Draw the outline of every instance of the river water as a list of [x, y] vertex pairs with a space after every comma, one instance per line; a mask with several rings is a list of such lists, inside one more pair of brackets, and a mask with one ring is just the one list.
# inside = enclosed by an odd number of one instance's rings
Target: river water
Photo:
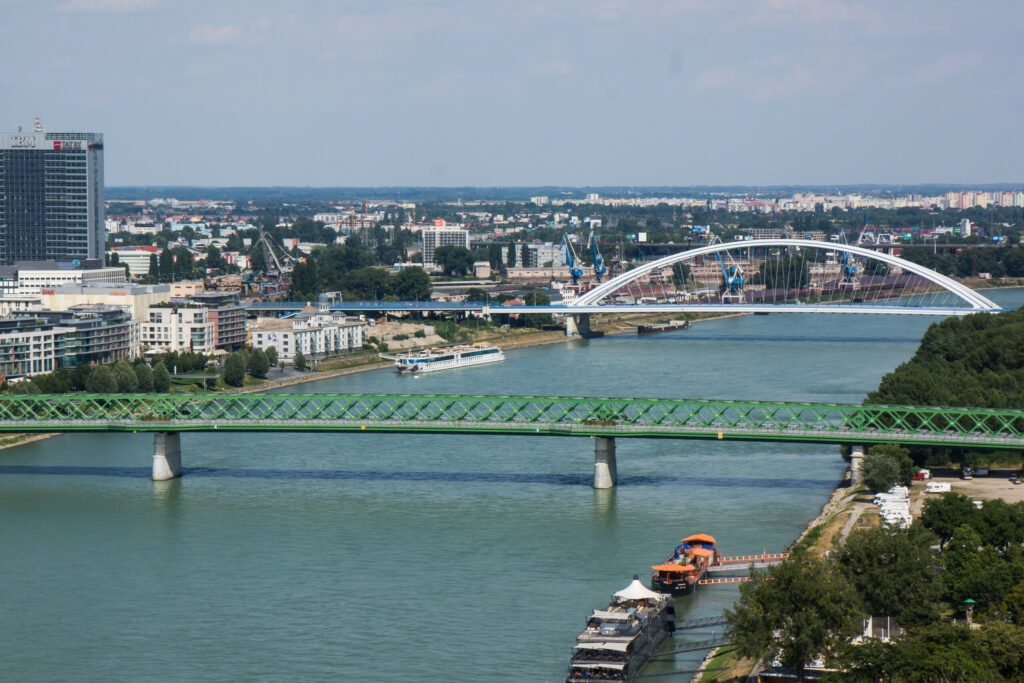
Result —
[[[151, 435], [65, 435], [0, 453], [0, 638], [4, 646], [2, 677], [11, 680], [148, 680], [557, 681], [563, 675], [574, 638], [590, 610], [607, 604], [608, 595], [664, 558], [681, 536], [700, 531], [716, 535], [726, 555], [781, 550], [815, 516], [843, 471], [837, 448], [830, 446], [619, 439], [620, 486], [613, 491], [592, 490], [593, 443], [585, 439], [530, 437], [281, 434], [235, 435], [187, 434], [182, 437], [186, 477], [172, 482], [150, 483]], [[624, 336], [511, 351], [504, 363], [413, 378], [379, 370], [298, 387], [290, 391], [451, 392], [730, 398], [857, 402], [913, 351], [929, 320], [904, 317], [780, 315], [744, 317], [701, 323], [686, 331], [650, 337]], [[716, 615], [736, 598], [735, 586], [705, 588], [677, 602], [681, 618]], [[1024, 291], [1007, 289], [992, 296], [1006, 306], [1024, 305]], [[661, 670], [694, 668], [701, 653], [680, 656]]]

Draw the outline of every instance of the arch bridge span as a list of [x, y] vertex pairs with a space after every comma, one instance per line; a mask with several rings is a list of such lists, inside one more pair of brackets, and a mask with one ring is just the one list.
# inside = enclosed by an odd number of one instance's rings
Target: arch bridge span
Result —
[[568, 306], [582, 313], [600, 312], [604, 306], [609, 311], [631, 305], [695, 312], [761, 312], [856, 313], [920, 315], [961, 315], [1002, 310], [997, 304], [963, 284], [923, 266], [880, 251], [839, 243], [800, 239], [781, 238], [723, 242], [692, 249], [645, 263], [585, 292]]

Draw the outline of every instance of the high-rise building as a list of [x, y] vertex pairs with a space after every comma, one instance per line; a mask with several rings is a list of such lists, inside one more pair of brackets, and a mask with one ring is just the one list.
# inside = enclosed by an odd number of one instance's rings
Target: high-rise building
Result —
[[422, 257], [424, 266], [435, 266], [434, 256], [436, 248], [444, 246], [454, 246], [468, 248], [470, 243], [468, 230], [450, 227], [433, 227], [421, 229], [422, 247]]
[[0, 264], [11, 264], [18, 261], [82, 261], [103, 258], [105, 230], [103, 157], [103, 136], [98, 133], [46, 132], [37, 120], [32, 132], [0, 133]]

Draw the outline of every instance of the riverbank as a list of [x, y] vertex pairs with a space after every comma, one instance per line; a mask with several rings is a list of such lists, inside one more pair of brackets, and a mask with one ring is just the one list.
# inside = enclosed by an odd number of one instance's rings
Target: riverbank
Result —
[[[847, 468], [817, 516], [810, 520], [792, 544], [790, 550], [802, 548], [820, 555], [826, 555], [836, 543], [842, 543], [860, 520], [863, 504], [856, 499], [864, 490], [863, 485], [849, 487], [850, 469]], [[699, 672], [692, 680], [701, 683], [722, 683], [735, 680], [744, 680], [758, 669], [760, 662], [739, 657], [731, 644], [710, 651], [700, 665]]]

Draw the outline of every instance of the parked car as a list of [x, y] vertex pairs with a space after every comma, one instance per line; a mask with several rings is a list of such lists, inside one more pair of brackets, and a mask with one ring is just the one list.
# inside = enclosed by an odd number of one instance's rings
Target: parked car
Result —
[[914, 481], [922, 481], [930, 479], [931, 475], [930, 470], [926, 469], [922, 469], [912, 476]]

